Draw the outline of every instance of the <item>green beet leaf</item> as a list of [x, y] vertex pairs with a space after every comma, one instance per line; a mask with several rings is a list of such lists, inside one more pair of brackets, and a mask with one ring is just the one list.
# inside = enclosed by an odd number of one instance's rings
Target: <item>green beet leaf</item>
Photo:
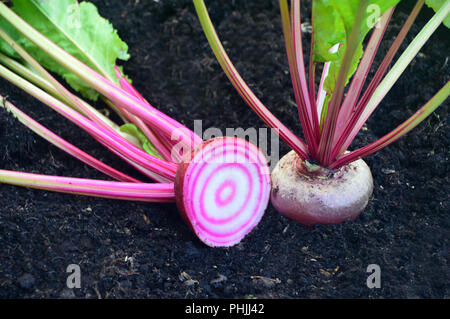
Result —
[[[351, 31], [354, 26], [360, 0], [313, 0], [313, 28], [314, 32], [313, 55], [313, 62], [331, 62], [329, 72], [324, 84], [325, 91], [332, 95], [334, 90], [347, 45], [347, 41]], [[359, 34], [357, 50], [351, 62], [351, 66], [346, 81], [346, 85], [356, 70], [363, 53], [363, 41], [369, 30], [373, 28], [378, 18], [387, 10], [397, 4], [401, 0], [368, 0], [367, 4], [365, 17]], [[342, 44], [336, 53], [329, 53], [331, 47], [339, 43]], [[324, 110], [326, 112], [327, 105], [325, 103]]]
[[120, 129], [121, 132], [126, 133], [138, 139], [141, 144], [141, 145], [145, 152], [158, 158], [163, 159], [162, 157], [153, 145], [142, 132], [142, 131], [138, 129], [135, 125], [131, 123], [128, 123], [121, 126]]
[[[449, 1], [450, 0], [427, 0], [425, 3], [435, 11], [438, 11], [445, 3]], [[443, 22], [446, 27], [449, 28], [450, 28], [450, 15], [448, 15], [444, 20]]]
[[[92, 3], [84, 2], [80, 3], [76, 0], [12, 0], [14, 11], [23, 19], [36, 29], [63, 49], [112, 81], [117, 82], [114, 69], [117, 59], [124, 60], [129, 59], [128, 46], [120, 38], [110, 22], [100, 16], [97, 9]], [[96, 101], [99, 94], [85, 84], [74, 75], [59, 65], [4, 21], [0, 21], [0, 27], [7, 32], [45, 67], [63, 77], [73, 89], [79, 92], [85, 97]], [[14, 51], [5, 42], [0, 42], [0, 50], [13, 57], [17, 57]]]

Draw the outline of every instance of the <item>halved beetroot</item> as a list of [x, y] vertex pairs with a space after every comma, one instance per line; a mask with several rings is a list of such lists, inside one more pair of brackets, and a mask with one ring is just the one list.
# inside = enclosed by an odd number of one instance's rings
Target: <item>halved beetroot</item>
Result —
[[225, 137], [208, 140], [203, 143], [192, 152], [185, 155], [177, 170], [175, 185], [176, 202], [182, 216], [201, 241], [212, 247], [223, 246], [231, 246], [241, 241], [260, 221], [269, 202], [271, 185], [270, 173], [265, 157], [257, 147], [239, 138]]

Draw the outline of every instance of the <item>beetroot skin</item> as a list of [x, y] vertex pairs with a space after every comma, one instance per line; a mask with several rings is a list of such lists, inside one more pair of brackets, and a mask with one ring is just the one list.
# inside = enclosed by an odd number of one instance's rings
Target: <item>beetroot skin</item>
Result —
[[271, 200], [272, 204], [278, 212], [305, 225], [320, 224], [336, 224], [356, 219], [365, 208], [373, 190], [373, 179], [369, 168], [365, 162], [360, 159], [324, 176], [301, 173], [298, 169], [300, 160], [295, 152], [291, 151], [280, 160], [272, 173], [272, 185]]

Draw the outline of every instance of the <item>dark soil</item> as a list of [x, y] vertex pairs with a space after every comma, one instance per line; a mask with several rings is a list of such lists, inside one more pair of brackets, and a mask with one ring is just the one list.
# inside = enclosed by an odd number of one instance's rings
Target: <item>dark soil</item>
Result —
[[[449, 298], [449, 276], [448, 258], [449, 228], [448, 101], [441, 108], [407, 136], [387, 149], [367, 159], [375, 180], [374, 195], [363, 215], [354, 222], [331, 226], [304, 227], [278, 214], [270, 206], [258, 227], [235, 248], [213, 249], [203, 245], [183, 222], [174, 205], [139, 204], [58, 194], [0, 185], [0, 297], [161, 298], [343, 298]], [[95, 0], [101, 14], [111, 20], [129, 45], [132, 59], [123, 66], [140, 92], [163, 111], [192, 128], [194, 119], [204, 119], [203, 127], [264, 127], [236, 93], [216, 62], [196, 18], [191, 1], [128, 1]], [[207, 1], [212, 17], [226, 48], [241, 74], [259, 97], [295, 133], [301, 134], [296, 108], [288, 102], [293, 99], [279, 16], [277, 1]], [[380, 137], [407, 118], [449, 80], [447, 59], [449, 50], [448, 31], [442, 27], [426, 45], [372, 117], [352, 147], [359, 147]], [[0, 168], [38, 173], [93, 178], [104, 177], [40, 139], [2, 112], [0, 116]], [[83, 149], [117, 168], [130, 172], [127, 166], [78, 129], [11, 85], [0, 80], [0, 93], [34, 117]], [[396, 10], [377, 61], [383, 56], [401, 26], [412, 3], [408, 3]], [[80, 264], [82, 276], [81, 289], [65, 289], [68, 264]], [[366, 285], [368, 264], [378, 264], [381, 268], [381, 289], [369, 289]], [[407, 44], [430, 17], [430, 10], [424, 9], [408, 37]], [[282, 143], [281, 155], [289, 149]], [[308, 10], [303, 10], [305, 22]]]

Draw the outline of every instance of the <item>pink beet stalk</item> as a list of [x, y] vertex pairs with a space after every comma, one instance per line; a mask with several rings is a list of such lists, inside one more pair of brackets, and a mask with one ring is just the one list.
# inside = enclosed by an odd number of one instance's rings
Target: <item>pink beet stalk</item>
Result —
[[337, 167], [350, 163], [356, 159], [370, 155], [388, 146], [403, 136], [419, 124], [447, 99], [450, 94], [450, 81], [448, 81], [444, 87], [429, 101], [412, 116], [394, 130], [378, 140], [366, 146], [354, 151], [341, 156], [333, 165]]
[[275, 130], [276, 133], [293, 149], [303, 158], [308, 158], [308, 147], [301, 139], [296, 136], [278, 119], [268, 110], [256, 96], [242, 78], [232, 63], [221, 43], [211, 21], [205, 5], [203, 1], [194, 1], [195, 6], [201, 23], [211, 47], [224, 71], [237, 91], [245, 101], [252, 109], [264, 122], [269, 127]]
[[[287, 54], [295, 98], [297, 103], [301, 123], [304, 128], [306, 126], [305, 137], [310, 145], [309, 150], [315, 157], [317, 149], [317, 139], [319, 128], [319, 123], [316, 110], [314, 101], [310, 98], [315, 95], [314, 90], [313, 83], [309, 82], [309, 88], [307, 85], [302, 46], [302, 41], [300, 32], [301, 28], [300, 9], [298, 6], [295, 11], [293, 9], [292, 20], [292, 24], [290, 21], [287, 1], [280, 1], [280, 10], [281, 14]], [[312, 74], [314, 68], [310, 64], [310, 79], [313, 75]], [[309, 96], [305, 96], [308, 92], [310, 89]], [[297, 5], [293, 2], [293, 6]]]
[[[178, 163], [181, 158], [182, 154], [181, 155], [177, 153], [168, 151], [180, 141], [186, 139], [190, 142], [186, 146], [193, 147], [201, 143], [201, 139], [196, 134], [179, 123], [175, 121], [161, 112], [161, 116], [166, 120], [173, 125], [173, 129], [170, 134], [160, 128], [159, 124], [152, 123], [148, 122], [147, 125], [140, 119], [142, 118], [136, 116], [130, 117], [136, 119], [136, 124], [146, 135], [149, 134], [150, 141], [155, 141], [155, 147], [163, 154], [166, 159], [170, 159]], [[154, 109], [129, 82], [127, 79], [120, 75], [120, 82], [122, 89], [138, 99], [149, 109]], [[124, 112], [128, 114], [130, 112], [125, 104], [119, 103], [116, 105]], [[175, 137], [179, 138], [181, 140], [174, 140]]]
[[149, 170], [161, 176], [161, 181], [167, 181], [167, 178], [173, 178], [176, 171], [176, 165], [152, 156], [143, 151], [130, 143], [126, 143], [116, 135], [100, 127], [96, 124], [78, 113], [58, 100], [9, 71], [0, 66], [4, 78], [20, 87], [60, 114], [68, 119], [83, 129], [95, 138], [101, 143], [110, 149], [113, 149], [124, 157]]
[[304, 63], [303, 51], [301, 35], [300, 1], [291, 0], [292, 12], [292, 42], [293, 56], [296, 58], [294, 63], [296, 70], [292, 71], [297, 73], [296, 80], [294, 84], [294, 90], [303, 129], [304, 127], [305, 138], [312, 156], [316, 156], [318, 144], [318, 127], [313, 124], [317, 122], [317, 116], [313, 116], [312, 106], [313, 104], [310, 100], [311, 95], [310, 95], [306, 78], [306, 73]]
[[123, 200], [153, 202], [170, 202], [174, 201], [174, 191], [173, 184], [134, 183], [114, 182], [95, 180], [63, 177], [23, 173], [4, 170], [0, 170], [0, 182], [13, 185], [51, 191], [65, 193]]
[[[338, 117], [335, 138], [341, 134], [350, 117], [356, 103], [359, 97], [368, 74], [378, 49], [391, 17], [394, 10], [393, 7], [383, 14], [380, 21], [375, 27], [369, 42], [364, 52], [364, 54], [357, 70], [354, 76], [345, 98], [340, 109]], [[333, 153], [331, 157], [333, 157]]]
[[118, 171], [98, 160], [69, 143], [43, 126], [21, 111], [11, 103], [7, 101], [6, 102], [4, 97], [0, 95], [0, 100], [4, 101], [2, 106], [8, 111], [12, 113], [16, 118], [31, 130], [57, 147], [88, 165], [115, 179], [124, 182], [139, 182], [138, 180]]
[[148, 124], [157, 125], [166, 135], [170, 137], [173, 131], [178, 129], [181, 133], [180, 137], [182, 142], [188, 147], [194, 146], [200, 142], [200, 138], [191, 134], [187, 134], [188, 130], [182, 130], [184, 126], [156, 109], [120, 88], [63, 50], [25, 22], [22, 18], [18, 16], [5, 5], [0, 2], [0, 13], [6, 21], [16, 28], [20, 33], [50, 56], [68, 70], [77, 76], [86, 83], [113, 102], [120, 108], [124, 108]]
[[349, 145], [352, 139], [349, 136], [351, 129], [353, 128], [375, 90], [381, 81], [391, 62], [401, 45], [425, 2], [425, 0], [419, 0], [414, 7], [394, 41], [381, 63], [378, 69], [363, 95], [354, 108], [354, 113], [346, 124], [345, 130], [341, 133], [332, 154], [337, 156], [338, 152], [342, 154], [345, 149], [342, 145]]
[[136, 90], [130, 82], [122, 73], [118, 66], [115, 66], [114, 68], [115, 70], [117, 79], [119, 79], [120, 84], [122, 88], [123, 89], [134, 96], [140, 99], [141, 101], [146, 102], [145, 98]]
[[367, 120], [401, 75], [429, 38], [439, 26], [445, 18], [450, 13], [450, 1], [447, 1], [445, 5], [435, 14], [423, 28], [403, 53], [383, 80], [374, 91], [370, 99], [367, 103], [347, 135], [344, 144], [342, 145], [340, 153], [343, 154], [343, 149], [347, 149], [350, 145], [354, 138]]
[[[163, 136], [157, 136], [157, 133], [153, 131], [141, 120], [137, 117], [132, 115], [127, 111], [122, 109], [126, 116], [139, 128], [166, 160], [172, 161], [179, 162], [181, 158], [178, 153], [172, 154], [170, 150], [172, 146], [168, 139]], [[126, 91], [138, 98], [142, 101], [147, 103], [146, 101], [140, 94], [123, 75], [119, 68], [115, 65], [116, 77], [119, 79], [121, 87]], [[172, 158], [174, 154], [177, 157]]]

